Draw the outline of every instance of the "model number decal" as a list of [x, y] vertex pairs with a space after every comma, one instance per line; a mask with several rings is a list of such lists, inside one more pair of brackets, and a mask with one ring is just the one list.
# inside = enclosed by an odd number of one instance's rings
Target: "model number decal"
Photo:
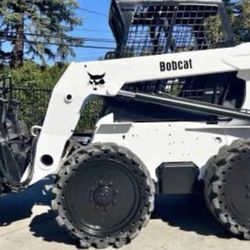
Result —
[[165, 62], [161, 61], [159, 65], [160, 65], [160, 71], [162, 72], [167, 71], [184, 70], [191, 69], [193, 68], [193, 64], [192, 59], [187, 60], [175, 61]]

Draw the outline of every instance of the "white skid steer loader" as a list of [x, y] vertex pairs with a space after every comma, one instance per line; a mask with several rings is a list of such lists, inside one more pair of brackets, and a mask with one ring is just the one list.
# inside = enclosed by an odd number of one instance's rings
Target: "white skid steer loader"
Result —
[[[91, 247], [104, 248], [110, 246], [120, 247], [132, 240], [147, 223], [153, 210], [155, 195], [173, 195], [203, 192], [208, 206], [216, 218], [232, 233], [245, 239], [250, 239], [250, 57], [250, 43], [234, 46], [230, 27], [224, 6], [220, 0], [165, 0], [113, 0], [111, 5], [110, 24], [117, 42], [117, 51], [107, 54], [107, 60], [93, 62], [71, 63], [53, 90], [48, 109], [42, 127], [34, 126], [31, 133], [37, 136], [27, 152], [26, 166], [16, 173], [18, 166], [17, 158], [13, 153], [13, 141], [5, 136], [1, 144], [1, 187], [2, 193], [18, 191], [30, 186], [49, 175], [56, 175], [57, 179], [53, 189], [54, 196], [52, 204], [58, 222], [79, 239], [82, 247]], [[106, 113], [97, 123], [90, 143], [86, 147], [74, 141], [73, 136], [82, 111], [91, 96], [101, 96], [105, 99]], [[211, 26], [218, 31], [212, 33]]]

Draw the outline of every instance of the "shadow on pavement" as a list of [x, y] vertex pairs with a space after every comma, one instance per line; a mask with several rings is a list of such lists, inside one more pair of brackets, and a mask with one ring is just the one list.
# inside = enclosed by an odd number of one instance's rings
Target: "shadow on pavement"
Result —
[[[210, 235], [214, 235], [220, 238], [230, 238], [230, 236], [218, 222], [214, 218], [210, 213], [206, 207], [204, 203], [203, 199], [199, 198], [175, 197], [157, 197], [156, 202], [155, 210], [150, 219], [161, 219], [165, 222], [172, 226], [178, 227], [182, 230], [187, 231], [192, 231], [198, 234], [206, 236]], [[64, 243], [72, 245], [76, 245], [77, 241], [73, 239], [69, 235], [66, 230], [59, 227], [56, 222], [52, 212], [50, 210], [48, 213], [37, 216], [34, 218], [30, 225], [30, 230], [34, 236], [38, 237], [42, 237], [45, 241], [52, 242]]]
[[[150, 219], [160, 219], [172, 226], [177, 227], [185, 231], [192, 231], [205, 236], [210, 235], [214, 235], [221, 238], [229, 238], [230, 236], [219, 223], [215, 220], [206, 207], [202, 198], [172, 197], [156, 197], [155, 210]], [[15, 221], [31, 217], [32, 209], [35, 204], [50, 205], [51, 197], [50, 193], [45, 191], [44, 186], [52, 184], [52, 179], [48, 179], [41, 182], [19, 194], [12, 194], [0, 198], [0, 227], [6, 226]], [[50, 211], [48, 212], [34, 217], [29, 226], [31, 231], [35, 237], [41, 237], [46, 241], [63, 243], [72, 245], [76, 245], [77, 243], [68, 233], [66, 230], [58, 226], [53, 213]]]
[[155, 209], [150, 219], [161, 219], [165, 222], [174, 227], [178, 227], [182, 230], [187, 231], [192, 231], [197, 233], [197, 234], [206, 236], [210, 235], [214, 235], [220, 238], [230, 238], [231, 236], [217, 220], [213, 216], [208, 209], [203, 198], [198, 196], [194, 197], [170, 197], [162, 196], [156, 198]]
[[10, 194], [0, 197], [0, 227], [7, 226], [16, 221], [28, 218], [32, 215], [32, 210], [33, 206], [37, 204], [42, 205], [50, 205], [51, 197], [50, 192], [46, 191], [45, 187], [52, 184], [53, 182], [52, 178], [48, 178], [21, 192], [17, 194]]
[[57, 223], [55, 219], [55, 217], [52, 211], [50, 209], [50, 211], [44, 214], [39, 215], [34, 218], [30, 224], [30, 230], [35, 237], [42, 237], [45, 241], [49, 242], [53, 242], [62, 243], [70, 245], [78, 245], [78, 241], [73, 238], [66, 230], [66, 229], [60, 227]]
[[[35, 205], [39, 205], [50, 206], [52, 197], [51, 192], [47, 190], [46, 186], [49, 187], [53, 184], [53, 179], [52, 177], [42, 181], [27, 189], [17, 194], [10, 194], [0, 197], [0, 227], [6, 227], [12, 223], [21, 220], [25, 219], [30, 218], [32, 214], [32, 210]], [[52, 211], [50, 210], [46, 213], [41, 214], [35, 216], [32, 220], [29, 226], [32, 233], [35, 237], [42, 237], [46, 241], [50, 241], [61, 242], [65, 244], [76, 245], [77, 243], [68, 233], [65, 229], [59, 227], [54, 217], [55, 217]]]

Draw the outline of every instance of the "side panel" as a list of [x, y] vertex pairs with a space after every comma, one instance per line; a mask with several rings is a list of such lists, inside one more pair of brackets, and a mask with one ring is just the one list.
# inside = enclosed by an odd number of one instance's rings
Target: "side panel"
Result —
[[[250, 133], [250, 127], [232, 127], [228, 128], [226, 125], [210, 125], [205, 123], [183, 122], [143, 123], [134, 123], [130, 124], [130, 129], [125, 133], [117, 133], [113, 132], [107, 133], [97, 132], [102, 130], [102, 126], [110, 126], [110, 132], [114, 124], [109, 124], [102, 125], [100, 120], [100, 122], [93, 139], [93, 143], [98, 142], [113, 142], [128, 148], [142, 160], [149, 170], [152, 177], [157, 181], [156, 172], [156, 168], [164, 162], [192, 162], [201, 169], [210, 157], [218, 153], [218, 151], [222, 146], [227, 144], [237, 138], [247, 138]], [[226, 136], [225, 131], [230, 129], [231, 133]]]

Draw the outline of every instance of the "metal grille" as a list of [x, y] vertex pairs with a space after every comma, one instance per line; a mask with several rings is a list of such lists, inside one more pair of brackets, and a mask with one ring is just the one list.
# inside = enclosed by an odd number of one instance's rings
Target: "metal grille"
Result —
[[219, 86], [216, 82], [212, 87], [211, 84], [202, 82], [202, 85], [192, 77], [185, 79], [174, 79], [162, 81], [153, 81], [143, 82], [131, 85], [127, 85], [123, 88], [126, 90], [136, 92], [160, 94], [164, 95], [166, 94], [177, 97], [181, 97], [189, 99], [197, 100], [210, 103], [214, 103], [219, 104], [221, 96], [224, 92], [225, 86], [225, 82], [223, 82], [223, 86]]
[[123, 89], [135, 92], [139, 92], [159, 94], [163, 95], [167, 94], [173, 96], [196, 100], [208, 103], [216, 104], [236, 108], [240, 108], [244, 100], [245, 92], [245, 82], [237, 77], [235, 72], [233, 73], [223, 73], [207, 75], [203, 75], [192, 77], [173, 79], [158, 81], [151, 81], [141, 82], [129, 85], [125, 85]]
[[222, 27], [222, 23], [219, 12], [219, 7], [215, 5], [201, 5], [195, 4], [191, 5], [185, 4], [170, 4], [172, 5], [160, 6], [142, 6], [136, 7], [129, 30], [127, 40], [125, 45], [121, 50], [120, 57], [124, 57], [139, 56], [157, 54], [177, 52], [195, 50], [200, 50], [217, 47], [226, 40]]

